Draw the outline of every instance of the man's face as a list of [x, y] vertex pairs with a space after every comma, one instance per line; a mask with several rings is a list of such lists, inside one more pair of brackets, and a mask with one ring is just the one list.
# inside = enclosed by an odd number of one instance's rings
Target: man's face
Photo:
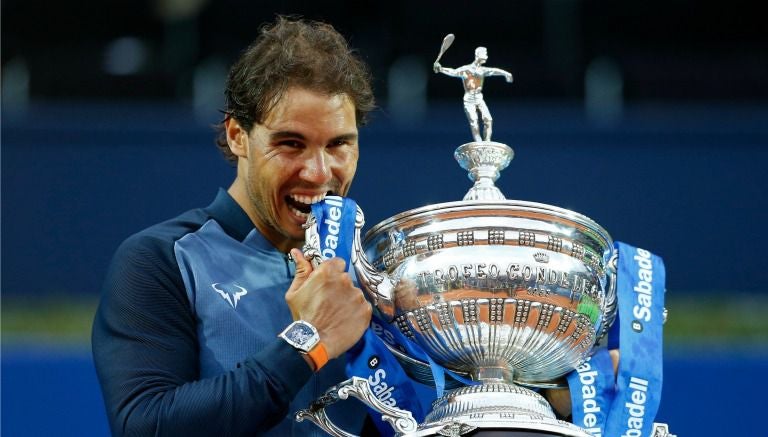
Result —
[[295, 87], [288, 90], [268, 115], [263, 124], [256, 124], [248, 135], [248, 156], [246, 164], [246, 182], [250, 204], [247, 211], [261, 233], [279, 249], [286, 251], [292, 247], [298, 247], [304, 239], [304, 224], [310, 210], [310, 205], [322, 199], [328, 193], [346, 195], [356, 170], [358, 155], [358, 135], [354, 105], [346, 94], [330, 96], [302, 88]]

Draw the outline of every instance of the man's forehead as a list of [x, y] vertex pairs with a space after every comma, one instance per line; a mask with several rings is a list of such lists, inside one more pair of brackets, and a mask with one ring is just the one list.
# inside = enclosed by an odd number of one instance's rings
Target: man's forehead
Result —
[[355, 108], [354, 103], [350, 96], [345, 93], [337, 93], [333, 94], [302, 87], [290, 87], [275, 100], [265, 115], [263, 124], [269, 124], [269, 122], [304, 113], [312, 112], [317, 115], [347, 112], [355, 113]]
[[308, 137], [316, 134], [335, 137], [340, 136], [357, 136], [356, 112], [352, 99], [345, 93], [330, 94], [305, 88], [295, 87], [288, 89], [276, 103], [272, 106], [262, 122], [257, 124], [271, 131], [276, 132], [291, 133], [292, 136], [301, 136]]

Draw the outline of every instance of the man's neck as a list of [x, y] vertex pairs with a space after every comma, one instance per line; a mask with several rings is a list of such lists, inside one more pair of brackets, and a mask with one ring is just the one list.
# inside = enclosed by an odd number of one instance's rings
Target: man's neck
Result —
[[282, 235], [278, 235], [270, 229], [266, 229], [261, 225], [253, 208], [247, 190], [246, 184], [244, 179], [237, 177], [227, 191], [234, 200], [243, 210], [250, 219], [254, 226], [262, 235], [269, 242], [279, 251], [285, 253], [289, 253], [292, 248], [301, 248], [303, 245], [303, 241], [288, 239]]

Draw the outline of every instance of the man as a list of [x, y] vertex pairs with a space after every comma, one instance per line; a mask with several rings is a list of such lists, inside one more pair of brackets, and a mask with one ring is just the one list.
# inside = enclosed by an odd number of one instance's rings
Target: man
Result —
[[[482, 66], [487, 60], [487, 48], [478, 46], [475, 51], [475, 59], [472, 63], [455, 69], [442, 67], [439, 62], [435, 62], [433, 66], [435, 72], [462, 79], [465, 92], [463, 99], [465, 112], [469, 121], [474, 141], [491, 141], [492, 127], [492, 118], [482, 95], [484, 77], [496, 75], [504, 76], [507, 82], [511, 83], [513, 79], [512, 74], [502, 69]], [[484, 128], [483, 136], [481, 136], [478, 118], [478, 110], [482, 117]]]
[[[116, 435], [280, 435], [319, 434], [319, 429], [308, 423], [294, 423], [292, 415], [332, 385], [345, 379], [343, 359], [336, 359], [357, 342], [370, 322], [371, 308], [338, 258], [313, 268], [299, 250], [310, 205], [330, 193], [345, 196], [355, 173], [358, 156], [358, 128], [374, 105], [368, 70], [330, 25], [282, 18], [264, 29], [231, 69], [226, 90], [227, 108], [218, 145], [236, 167], [236, 178], [227, 191], [221, 190], [210, 206], [196, 209], [130, 237], [119, 248], [109, 270], [93, 329], [93, 353], [112, 432]], [[364, 417], [362, 408], [339, 419], [358, 433]]]

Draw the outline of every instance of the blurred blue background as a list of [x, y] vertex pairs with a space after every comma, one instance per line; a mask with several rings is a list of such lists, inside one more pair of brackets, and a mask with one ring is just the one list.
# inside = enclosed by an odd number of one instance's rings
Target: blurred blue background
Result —
[[768, 220], [768, 35], [749, 2], [711, 2], [487, 1], [470, 10], [452, 2], [426, 2], [417, 8], [407, 2], [339, 2], [307, 6], [295, 1], [268, 7], [249, 2], [190, 0], [169, 1], [60, 4], [14, 0], [2, 2], [2, 436], [105, 435], [109, 433], [90, 354], [89, 327], [106, 267], [116, 246], [131, 233], [207, 202], [235, 176], [213, 145], [213, 129], [223, 103], [223, 83], [230, 62], [255, 37], [259, 25], [281, 11], [327, 20], [341, 30], [372, 66], [380, 109], [362, 133], [359, 169], [351, 194], [364, 209], [369, 227], [399, 211], [462, 197], [471, 183], [452, 158], [454, 148], [471, 139], [461, 105], [461, 86], [458, 80], [430, 73], [442, 36], [452, 31], [457, 40], [440, 61], [448, 67], [470, 63], [476, 45], [488, 46], [489, 64], [513, 72], [515, 84], [489, 77], [484, 92], [494, 118], [494, 139], [511, 145], [517, 155], [497, 183], [508, 198], [541, 202], [572, 209], [595, 219], [617, 239], [652, 250], [666, 260], [669, 318], [665, 350], [665, 379], [660, 418], [680, 436], [754, 435], [762, 409], [768, 368], [768, 291], [763, 283], [768, 238], [761, 228]]

